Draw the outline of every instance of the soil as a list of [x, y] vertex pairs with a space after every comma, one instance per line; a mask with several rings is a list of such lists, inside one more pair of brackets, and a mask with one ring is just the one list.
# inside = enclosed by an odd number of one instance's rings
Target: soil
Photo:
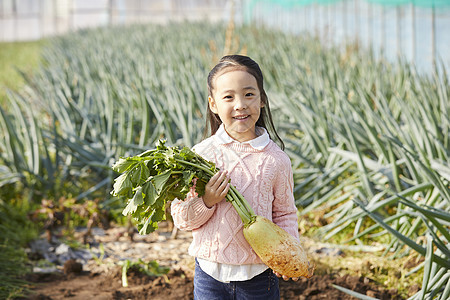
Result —
[[[114, 272], [107, 274], [92, 273], [87, 271], [76, 274], [40, 274], [27, 279], [38, 283], [28, 299], [39, 300], [62, 299], [95, 299], [100, 300], [105, 299], [184, 299], [188, 300], [193, 299], [193, 274], [188, 274], [181, 270], [172, 269], [165, 277], [150, 277], [139, 272], [128, 272], [129, 287], [122, 287], [121, 280], [121, 269], [117, 268]], [[303, 278], [296, 282], [292, 281], [280, 281], [280, 299], [309, 299], [313, 300], [320, 299], [357, 299], [336, 289], [331, 285], [335, 284], [377, 299], [403, 299], [393, 290], [384, 290], [366, 278], [353, 276], [316, 275], [309, 279]]]
[[[122, 287], [122, 268], [117, 262], [118, 254], [110, 255], [111, 261], [104, 259], [101, 264], [96, 260], [82, 265], [77, 262], [69, 261], [63, 266], [59, 267], [60, 271], [49, 273], [33, 273], [28, 275], [26, 279], [32, 283], [31, 291], [28, 297], [23, 299], [43, 300], [56, 299], [135, 299], [162, 299], [166, 300], [175, 299], [193, 299], [193, 259], [187, 256], [187, 248], [190, 242], [190, 233], [181, 233], [177, 239], [170, 239], [170, 231], [163, 229], [145, 240], [137, 241], [126, 240], [124, 236], [118, 237], [117, 231], [107, 231], [102, 238], [103, 247], [107, 248], [110, 243], [117, 243], [120, 239], [128, 245], [124, 252], [145, 242], [158, 251], [142, 251], [142, 245], [138, 247], [141, 253], [151, 253], [156, 256], [160, 266], [169, 266], [170, 270], [165, 276], [149, 276], [132, 267], [127, 271], [128, 287]], [[366, 277], [358, 276], [342, 275], [328, 271], [316, 273], [311, 279], [301, 278], [296, 282], [280, 280], [280, 291], [281, 299], [330, 299], [357, 299], [337, 289], [332, 285], [337, 285], [377, 299], [402, 299], [395, 289], [388, 290], [378, 283]], [[308, 253], [320, 253], [309, 248]], [[112, 263], [115, 258], [116, 262]]]

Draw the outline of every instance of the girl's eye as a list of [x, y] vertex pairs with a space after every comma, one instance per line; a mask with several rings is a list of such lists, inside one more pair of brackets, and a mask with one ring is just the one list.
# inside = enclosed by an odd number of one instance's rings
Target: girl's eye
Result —
[[232, 96], [228, 95], [226, 96], [224, 96], [223, 99], [228, 99], [226, 100], [231, 99], [232, 99]]
[[255, 95], [252, 93], [248, 93], [247, 92], [246, 97], [250, 97]]

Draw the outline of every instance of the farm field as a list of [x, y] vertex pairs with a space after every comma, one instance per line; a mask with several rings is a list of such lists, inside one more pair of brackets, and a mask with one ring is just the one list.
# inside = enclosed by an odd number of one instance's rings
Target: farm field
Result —
[[[146, 236], [135, 235], [133, 221], [121, 215], [127, 200], [110, 195], [117, 174], [110, 167], [122, 156], [130, 156], [152, 148], [159, 139], [165, 139], [167, 144], [191, 147], [200, 141], [203, 134], [207, 72], [224, 53], [242, 53], [253, 57], [262, 67], [275, 124], [284, 142], [294, 170], [294, 194], [299, 216], [299, 229], [302, 239], [317, 267], [314, 278], [280, 283], [284, 299], [350, 299], [351, 291], [379, 299], [421, 299], [422, 294], [444, 300], [450, 293], [449, 239], [450, 211], [450, 169], [448, 165], [450, 150], [450, 88], [446, 77], [419, 75], [413, 66], [400, 62], [391, 64], [354, 45], [347, 45], [344, 50], [325, 46], [313, 37], [293, 35], [261, 28], [198, 23], [175, 23], [167, 25], [135, 25], [84, 30], [60, 37], [15, 49], [32, 60], [18, 60], [17, 66], [26, 66], [26, 75], [11, 86], [15, 92], [5, 95], [0, 106], [0, 226], [0, 282], [0, 298], [61, 299], [65, 297], [85, 299], [87, 292], [109, 300], [148, 296], [170, 299], [192, 293], [192, 259], [186, 253], [191, 233], [179, 233], [178, 239], [171, 239], [169, 227], [164, 221], [157, 232]], [[64, 264], [68, 258], [76, 258], [81, 265], [64, 273]], [[129, 287], [122, 287], [123, 264], [137, 267], [128, 269]], [[145, 274], [141, 265], [149, 267], [159, 276]], [[341, 291], [332, 284], [348, 289]]]
[[[106, 254], [102, 262], [91, 260], [84, 264], [82, 270], [74, 271], [61, 265], [59, 273], [55, 272], [47, 274], [38, 273], [32, 274], [27, 277], [34, 284], [29, 299], [64, 299], [68, 297], [75, 299], [85, 299], [91, 297], [98, 299], [193, 299], [193, 277], [194, 259], [187, 254], [187, 250], [192, 239], [190, 232], [180, 232], [176, 239], [170, 238], [171, 233], [164, 222], [161, 229], [147, 237], [136, 237], [132, 243], [123, 227], [117, 227], [104, 231], [100, 236], [93, 236], [91, 242], [102, 243]], [[404, 299], [396, 288], [388, 288], [384, 284], [373, 279], [377, 269], [384, 269], [390, 276], [394, 276], [394, 268], [388, 270], [386, 262], [382, 263], [377, 255], [365, 254], [365, 258], [349, 257], [352, 253], [343, 251], [304, 237], [301, 242], [306, 246], [314, 261], [318, 266], [315, 276], [309, 279], [303, 278], [297, 282], [280, 280], [281, 299], [355, 299], [331, 286], [335, 284], [379, 299]], [[122, 269], [116, 257], [121, 256], [133, 257], [133, 261], [140, 259], [147, 261], [157, 260], [160, 266], [171, 268], [166, 276], [149, 276], [135, 268], [128, 271], [128, 287], [122, 287]], [[415, 292], [419, 287], [417, 283], [407, 288], [410, 294]], [[339, 263], [332, 263], [333, 260], [339, 260]], [[121, 251], [119, 244], [124, 246]]]

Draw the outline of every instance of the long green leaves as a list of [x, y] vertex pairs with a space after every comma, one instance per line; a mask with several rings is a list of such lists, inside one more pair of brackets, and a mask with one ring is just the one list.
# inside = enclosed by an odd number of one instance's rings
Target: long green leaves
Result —
[[[425, 256], [429, 245], [419, 244], [423, 235], [428, 233], [434, 246], [433, 262], [446, 270], [450, 259], [448, 233], [450, 224], [446, 219], [450, 211], [449, 194], [449, 136], [450, 89], [447, 78], [434, 75], [430, 77], [419, 76], [411, 66], [386, 64], [376, 61], [371, 55], [348, 48], [348, 52], [342, 52], [336, 49], [318, 49], [294, 39], [280, 41], [273, 49], [290, 58], [270, 65], [278, 80], [272, 99], [278, 100], [276, 107], [283, 112], [280, 117], [289, 154], [298, 170], [294, 170], [296, 185], [295, 193], [297, 204], [304, 207], [301, 212], [306, 215], [317, 209], [326, 210], [326, 216], [331, 222], [318, 230], [325, 240], [353, 228], [353, 240], [359, 243], [375, 241], [382, 234], [389, 235], [389, 243], [385, 245], [387, 253], [392, 252], [394, 258], [406, 255], [413, 250]], [[337, 168], [345, 164], [346, 168]]]
[[[179, 25], [164, 26], [137, 26], [130, 28], [101, 29], [81, 32], [72, 36], [54, 39], [43, 53], [43, 66], [32, 76], [25, 76], [28, 90], [22, 94], [9, 94], [12, 109], [0, 111], [0, 160], [13, 176], [0, 175], [0, 184], [22, 181], [40, 182], [44, 185], [37, 189], [45, 194], [47, 189], [57, 189], [58, 184], [74, 179], [91, 181], [96, 185], [95, 178], [108, 178], [112, 182], [111, 162], [121, 155], [127, 155], [144, 150], [161, 138], [166, 138], [170, 143], [192, 146], [200, 140], [203, 125], [202, 116], [206, 87], [203, 83], [207, 64], [200, 51], [193, 49], [191, 43], [206, 48], [212, 35], [197, 34], [202, 28], [198, 26], [189, 25], [193, 35], [197, 40], [182, 39], [179, 33], [174, 35]], [[183, 54], [188, 48], [193, 50], [192, 55]], [[173, 46], [184, 42], [184, 47]], [[24, 174], [32, 174], [29, 178]]]

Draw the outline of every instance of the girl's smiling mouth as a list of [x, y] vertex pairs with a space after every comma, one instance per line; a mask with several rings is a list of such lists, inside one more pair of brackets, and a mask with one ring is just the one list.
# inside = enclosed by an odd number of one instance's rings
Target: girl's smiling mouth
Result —
[[243, 120], [248, 118], [250, 115], [241, 115], [239, 116], [234, 116], [233, 119], [239, 120]]

